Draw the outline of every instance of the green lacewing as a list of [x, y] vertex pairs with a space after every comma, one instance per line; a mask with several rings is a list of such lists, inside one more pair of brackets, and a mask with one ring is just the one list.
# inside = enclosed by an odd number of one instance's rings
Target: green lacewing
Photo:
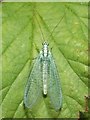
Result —
[[47, 97], [47, 95], [50, 99], [51, 106], [57, 111], [61, 109], [62, 105], [62, 94], [61, 85], [58, 73], [54, 59], [48, 47], [49, 46], [46, 41], [45, 43], [44, 41], [43, 46], [43, 47], [35, 61], [30, 74], [26, 85], [24, 96], [24, 103], [25, 107], [32, 109], [32, 108], [35, 104], [40, 96], [44, 96], [43, 95]]

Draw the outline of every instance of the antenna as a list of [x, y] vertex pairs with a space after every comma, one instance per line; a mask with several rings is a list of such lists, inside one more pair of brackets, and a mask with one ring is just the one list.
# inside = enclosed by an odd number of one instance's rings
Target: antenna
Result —
[[[46, 41], [44, 37], [44, 35], [41, 28], [40, 24], [36, 16], [35, 14], [35, 16], [37, 21], [40, 29], [41, 35], [43, 42], [45, 42]], [[38, 14], [40, 14], [38, 12], [36, 11]], [[39, 15], [39, 16], [40, 16], [41, 15]]]
[[[48, 38], [48, 41], [49, 39], [51, 36], [54, 37], [52, 35], [55, 30], [57, 27], [61, 22], [65, 15], [65, 11], [63, 15], [57, 24], [55, 26], [51, 32], [49, 31], [51, 30], [48, 30], [50, 34]], [[45, 41], [45, 38], [41, 28], [41, 26], [36, 16], [35, 14], [35, 16], [39, 26], [42, 37], [43, 42], [47, 41], [46, 39]], [[38, 12], [38, 11], [35, 10], [39, 16], [40, 16]]]

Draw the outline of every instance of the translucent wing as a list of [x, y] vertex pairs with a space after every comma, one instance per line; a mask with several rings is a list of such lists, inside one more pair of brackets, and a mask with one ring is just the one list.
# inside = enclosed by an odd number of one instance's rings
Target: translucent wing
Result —
[[24, 103], [26, 107], [31, 108], [32, 108], [41, 96], [42, 94], [42, 89], [41, 91], [42, 87], [41, 89], [42, 84], [41, 73], [41, 68], [40, 57], [40, 53], [39, 55], [35, 61], [35, 62], [31, 71], [30, 75], [28, 79], [28, 81], [26, 85], [24, 96]]
[[57, 111], [61, 109], [60, 108], [62, 107], [62, 94], [60, 80], [57, 69], [55, 63], [54, 59], [53, 58], [53, 57], [49, 51], [49, 59], [50, 63], [49, 64], [49, 72], [48, 87], [48, 95], [49, 95], [52, 107]]

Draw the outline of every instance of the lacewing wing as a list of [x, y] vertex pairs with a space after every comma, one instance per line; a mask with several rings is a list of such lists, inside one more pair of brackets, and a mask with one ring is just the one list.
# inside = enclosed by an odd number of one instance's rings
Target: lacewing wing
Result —
[[42, 95], [48, 96], [50, 99], [51, 106], [57, 111], [61, 109], [62, 105], [62, 93], [60, 80], [56, 66], [54, 59], [49, 49], [48, 50], [48, 45], [45, 41], [43, 44], [43, 47], [35, 61], [30, 74], [26, 85], [24, 96], [24, 101], [25, 107], [27, 107], [31, 109], [32, 109], [32, 108]]

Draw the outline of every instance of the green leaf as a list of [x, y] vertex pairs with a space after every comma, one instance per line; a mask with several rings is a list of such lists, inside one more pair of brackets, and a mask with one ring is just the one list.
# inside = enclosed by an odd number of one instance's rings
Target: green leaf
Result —
[[[2, 69], [2, 88], [0, 91], [2, 94], [2, 104], [1, 102], [2, 110], [2, 117], [7, 118], [24, 118], [28, 117], [47, 118], [73, 118], [77, 118], [80, 111], [85, 111], [85, 100], [84, 96], [88, 94], [88, 37], [88, 28], [87, 30], [88, 22], [88, 7], [87, 3], [35, 3], [31, 2], [25, 3], [8, 3], [2, 3], [2, 25], [3, 29], [2, 34], [2, 56], [3, 60]], [[33, 111], [24, 109], [23, 104], [23, 99], [25, 87], [32, 64], [34, 58], [36, 58], [39, 52], [42, 48], [42, 44], [44, 41], [48, 41], [50, 50], [52, 47], [52, 53], [61, 79], [63, 98], [63, 104], [62, 108], [60, 112], [56, 112], [50, 108], [48, 104], [44, 98], [38, 104], [38, 108], [37, 105]]]

